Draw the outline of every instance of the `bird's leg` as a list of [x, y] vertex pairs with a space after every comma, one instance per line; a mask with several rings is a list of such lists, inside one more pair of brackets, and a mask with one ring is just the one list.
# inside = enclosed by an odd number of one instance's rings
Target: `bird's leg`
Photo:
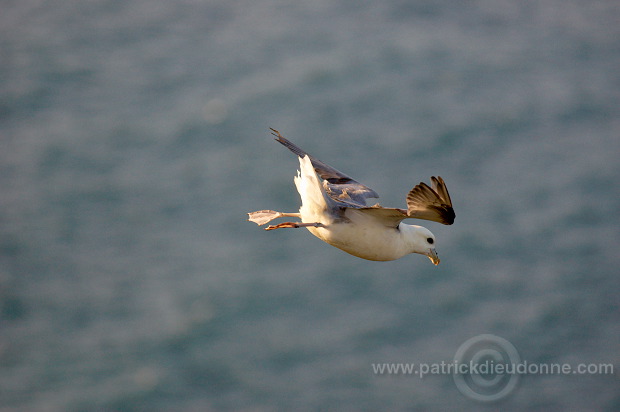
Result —
[[248, 220], [255, 223], [259, 225], [263, 225], [275, 219], [282, 217], [300, 217], [300, 213], [284, 213], [271, 210], [262, 210], [254, 212], [248, 213]]
[[325, 227], [322, 223], [318, 222], [309, 223], [295, 222], [285, 222], [277, 225], [271, 225], [264, 229], [267, 230], [272, 230], [280, 228], [290, 228], [311, 227]]

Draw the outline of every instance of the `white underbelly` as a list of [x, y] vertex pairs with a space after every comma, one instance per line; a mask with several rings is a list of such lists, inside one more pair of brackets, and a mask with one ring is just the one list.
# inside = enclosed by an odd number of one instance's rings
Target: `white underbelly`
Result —
[[397, 229], [383, 226], [361, 226], [354, 223], [333, 223], [324, 227], [309, 227], [308, 230], [315, 236], [329, 244], [355, 256], [369, 260], [384, 261], [395, 260], [409, 253], [402, 243], [400, 233]]

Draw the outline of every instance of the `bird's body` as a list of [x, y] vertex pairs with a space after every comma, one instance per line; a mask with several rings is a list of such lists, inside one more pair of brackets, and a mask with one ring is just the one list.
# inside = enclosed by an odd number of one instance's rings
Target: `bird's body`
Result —
[[409, 233], [409, 225], [399, 224], [398, 228], [387, 226], [382, 222], [374, 217], [355, 208], [346, 208], [337, 214], [329, 213], [329, 199], [312, 166], [309, 157], [299, 158], [300, 164], [300, 171], [294, 180], [302, 201], [300, 209], [301, 221], [305, 223], [320, 222], [321, 226], [308, 226], [307, 229], [314, 235], [327, 243], [355, 256], [369, 260], [382, 261], [394, 260], [412, 252], [404, 233]]
[[[415, 247], [409, 241], [410, 230], [425, 229], [418, 226], [414, 228], [410, 225], [400, 224], [398, 228], [387, 227], [374, 219], [354, 209], [350, 209], [345, 212], [345, 216], [350, 220], [346, 223], [332, 224], [326, 227], [307, 227], [310, 232], [323, 241], [352, 255], [372, 261], [386, 261], [395, 260], [413, 252]], [[428, 230], [426, 236], [432, 236]], [[305, 216], [302, 212], [302, 222]]]
[[407, 197], [408, 209], [384, 208], [378, 205], [367, 207], [364, 199], [378, 197], [377, 193], [309, 155], [272, 129], [279, 142], [299, 156], [300, 168], [294, 181], [302, 201], [299, 213], [282, 213], [269, 210], [265, 210], [249, 213], [249, 220], [261, 225], [279, 217], [290, 216], [300, 217], [302, 222], [288, 222], [273, 226], [269, 226], [266, 230], [295, 227], [305, 227], [315, 236], [327, 243], [355, 256], [369, 260], [386, 261], [398, 259], [410, 253], [419, 253], [428, 256], [436, 266], [439, 262], [435, 249], [435, 236], [427, 229], [420, 226], [403, 224], [402, 220], [411, 217], [437, 221], [446, 224], [451, 224], [454, 219], [454, 213], [448, 192], [441, 178], [432, 178], [433, 189], [422, 183], [414, 188]]

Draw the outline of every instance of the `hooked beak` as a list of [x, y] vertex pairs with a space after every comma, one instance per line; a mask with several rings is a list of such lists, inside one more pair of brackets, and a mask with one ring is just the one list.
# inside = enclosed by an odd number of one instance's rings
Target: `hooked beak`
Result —
[[440, 262], [440, 260], [435, 249], [434, 248], [430, 248], [428, 253], [427, 255], [431, 261], [434, 265], [438, 265]]

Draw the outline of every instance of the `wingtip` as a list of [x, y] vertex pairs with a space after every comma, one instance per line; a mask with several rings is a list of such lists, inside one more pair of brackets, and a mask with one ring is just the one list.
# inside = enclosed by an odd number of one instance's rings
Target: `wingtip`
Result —
[[432, 188], [423, 182], [413, 188], [408, 194], [406, 199], [408, 208], [407, 212], [410, 217], [434, 221], [446, 225], [453, 225], [455, 218], [455, 214], [447, 190], [440, 177], [431, 176]]
[[271, 127], [269, 129], [271, 130], [271, 134], [274, 136], [275, 140], [280, 141], [281, 138], [282, 140], [282, 136], [279, 131]]
[[443, 179], [439, 176], [431, 176], [431, 186], [433, 190], [439, 193], [440, 189], [440, 188], [445, 186], [445, 183]]
[[450, 209], [451, 213], [446, 217], [444, 224], [447, 225], [451, 225], [454, 223], [455, 219], [455, 214], [453, 209], [451, 207]]

